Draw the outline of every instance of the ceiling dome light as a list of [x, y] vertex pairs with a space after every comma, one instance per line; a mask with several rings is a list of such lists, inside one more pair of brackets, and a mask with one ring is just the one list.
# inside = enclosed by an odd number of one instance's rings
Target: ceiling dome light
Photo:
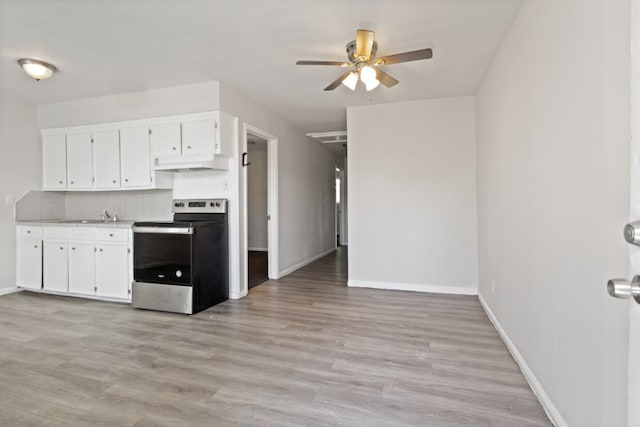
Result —
[[28, 75], [38, 81], [42, 79], [46, 79], [50, 78], [57, 69], [56, 67], [50, 64], [40, 60], [27, 58], [17, 60], [18, 63]]
[[343, 84], [353, 91], [354, 89], [355, 91], [356, 87], [358, 81], [358, 77], [357, 73], [353, 72], [352, 72], [342, 81], [342, 85]]

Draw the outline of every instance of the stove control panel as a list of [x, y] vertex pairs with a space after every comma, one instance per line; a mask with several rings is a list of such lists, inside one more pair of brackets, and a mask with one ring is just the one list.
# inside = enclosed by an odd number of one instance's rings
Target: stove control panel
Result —
[[175, 213], [227, 213], [227, 199], [177, 199], [173, 201], [173, 206], [172, 211]]

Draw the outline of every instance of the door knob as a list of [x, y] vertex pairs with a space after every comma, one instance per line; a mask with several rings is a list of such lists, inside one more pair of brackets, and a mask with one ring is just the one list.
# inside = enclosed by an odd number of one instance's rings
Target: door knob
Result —
[[624, 227], [624, 238], [628, 243], [640, 246], [640, 221], [635, 221], [628, 224]]
[[607, 282], [607, 290], [610, 296], [617, 298], [626, 299], [633, 297], [638, 304], [640, 304], [640, 275], [635, 275], [631, 282], [625, 279], [612, 279]]

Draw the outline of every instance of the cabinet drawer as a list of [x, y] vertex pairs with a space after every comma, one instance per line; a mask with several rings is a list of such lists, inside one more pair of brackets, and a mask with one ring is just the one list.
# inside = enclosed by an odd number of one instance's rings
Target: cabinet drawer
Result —
[[68, 238], [68, 234], [70, 229], [67, 227], [44, 227], [43, 235], [44, 239], [58, 239], [65, 240]]
[[91, 227], [78, 227], [76, 228], [71, 228], [68, 235], [69, 239], [75, 241], [93, 241], [95, 238], [96, 229]]
[[43, 235], [42, 227], [38, 226], [32, 226], [18, 225], [16, 228], [16, 232], [18, 237], [30, 237], [34, 238], [41, 239]]
[[98, 241], [126, 242], [129, 240], [129, 229], [105, 228], [100, 228], [96, 230], [95, 240]]

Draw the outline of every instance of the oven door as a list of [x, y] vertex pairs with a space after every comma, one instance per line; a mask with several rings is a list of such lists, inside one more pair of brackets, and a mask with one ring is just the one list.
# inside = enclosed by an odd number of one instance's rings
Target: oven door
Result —
[[190, 286], [192, 282], [191, 272], [193, 239], [193, 227], [144, 226], [140, 227], [134, 226], [134, 249], [133, 253], [134, 275], [134, 281], [141, 282], [174, 285]]

